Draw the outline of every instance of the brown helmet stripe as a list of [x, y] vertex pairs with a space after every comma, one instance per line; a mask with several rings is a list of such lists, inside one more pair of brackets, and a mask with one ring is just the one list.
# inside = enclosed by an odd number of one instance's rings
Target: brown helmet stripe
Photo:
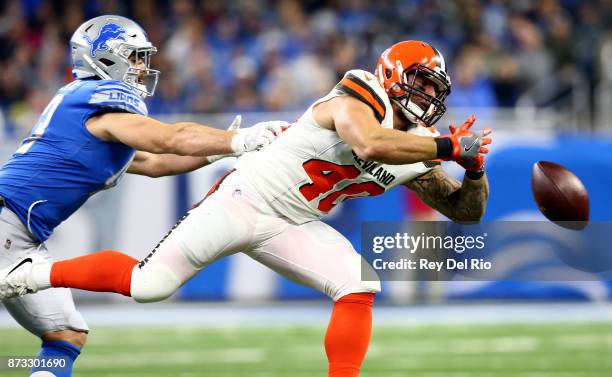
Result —
[[446, 70], [444, 58], [437, 48], [430, 46], [434, 52], [434, 53], [438, 58], [438, 60], [440, 64], [436, 65], [438, 66], [444, 71]]

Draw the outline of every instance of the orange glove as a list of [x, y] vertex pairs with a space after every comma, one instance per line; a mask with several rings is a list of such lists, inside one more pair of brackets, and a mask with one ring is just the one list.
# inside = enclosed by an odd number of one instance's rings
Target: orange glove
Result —
[[489, 127], [481, 131], [472, 132], [470, 129], [474, 123], [476, 118], [473, 114], [458, 129], [452, 125], [449, 126], [450, 134], [440, 136], [440, 138], [450, 140], [451, 146], [451, 153], [446, 156], [441, 156], [442, 159], [455, 161], [469, 171], [482, 171], [484, 166], [484, 155], [489, 151], [486, 145], [491, 144], [492, 140], [490, 136], [491, 130]]

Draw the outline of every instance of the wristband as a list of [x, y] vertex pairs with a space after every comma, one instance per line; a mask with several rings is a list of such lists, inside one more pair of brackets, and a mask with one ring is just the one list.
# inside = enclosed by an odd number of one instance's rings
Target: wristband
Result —
[[452, 158], [452, 149], [453, 151], [452, 141], [447, 137], [438, 137], [434, 138], [436, 143], [437, 147], [437, 153], [436, 158], [443, 159], [447, 160]]
[[206, 157], [209, 163], [211, 163], [211, 164], [215, 162], [231, 155], [232, 154], [226, 154], [222, 155], [214, 155], [208, 156]]
[[471, 180], [479, 180], [484, 174], [484, 170], [474, 171], [466, 170], [465, 175], [465, 176]]
[[240, 154], [245, 152], [246, 148], [244, 144], [245, 135], [238, 130], [236, 130], [236, 133], [231, 140], [230, 148], [234, 153], [238, 153]]

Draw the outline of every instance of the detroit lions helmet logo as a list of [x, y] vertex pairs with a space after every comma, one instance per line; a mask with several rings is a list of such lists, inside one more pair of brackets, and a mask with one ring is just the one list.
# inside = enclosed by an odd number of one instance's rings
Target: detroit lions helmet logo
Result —
[[119, 40], [126, 41], [125, 36], [126, 30], [122, 27], [116, 24], [112, 23], [107, 23], [101, 27], [99, 34], [92, 42], [86, 34], [85, 38], [91, 46], [91, 56], [95, 58], [97, 51], [104, 50], [108, 50], [107, 42], [110, 40]]

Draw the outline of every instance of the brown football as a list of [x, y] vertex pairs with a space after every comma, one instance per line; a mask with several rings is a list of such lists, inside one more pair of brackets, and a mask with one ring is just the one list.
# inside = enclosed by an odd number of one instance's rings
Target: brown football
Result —
[[585, 227], [589, 219], [589, 199], [588, 194], [583, 184], [577, 176], [569, 170], [558, 164], [551, 162], [543, 161], [539, 161], [533, 165], [532, 174], [532, 189], [535, 200], [541, 212], [550, 220], [562, 226], [573, 229], [581, 229]]

